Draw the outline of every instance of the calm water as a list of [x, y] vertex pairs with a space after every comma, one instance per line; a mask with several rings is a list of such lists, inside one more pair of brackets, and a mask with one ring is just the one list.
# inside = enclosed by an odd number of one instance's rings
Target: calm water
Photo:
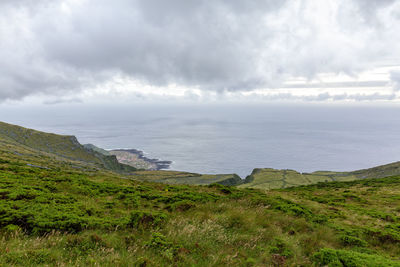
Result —
[[332, 107], [314, 106], [310, 107], [300, 106], [188, 106], [160, 106], [156, 105], [128, 107], [88, 107], [81, 104], [70, 107], [51, 106], [45, 107], [0, 107], [0, 120], [28, 127], [51, 132], [76, 135], [81, 143], [92, 143], [104, 148], [135, 148], [145, 151], [149, 157], [173, 161], [172, 169], [206, 173], [236, 173], [244, 177], [256, 167], [289, 168], [301, 171], [330, 170], [351, 170], [369, 167], [400, 160], [400, 107]]

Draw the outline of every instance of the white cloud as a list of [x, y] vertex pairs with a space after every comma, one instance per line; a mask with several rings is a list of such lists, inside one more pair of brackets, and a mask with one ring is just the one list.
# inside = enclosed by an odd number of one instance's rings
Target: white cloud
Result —
[[[389, 86], [397, 88], [399, 79], [396, 70], [383, 68], [388, 64], [400, 67], [400, 3], [391, 0], [291, 1], [230, 1], [226, 0], [208, 1], [204, 0], [172, 1], [143, 0], [127, 1], [85, 0], [41, 1], [25, 0], [3, 1], [0, 7], [0, 99], [19, 99], [31, 95], [44, 95], [57, 96], [61, 99], [75, 99], [71, 94], [77, 94], [104, 97], [130, 94], [150, 97], [154, 95], [182, 96], [186, 99], [204, 99], [207, 92], [253, 92], [267, 89], [270, 95], [279, 94], [276, 90], [283, 88], [295, 90], [281, 93], [291, 95], [300, 94], [299, 99], [314, 99], [315, 91], [311, 95], [306, 91], [313, 88], [318, 91], [317, 101], [347, 99], [394, 99], [386, 92]], [[338, 88], [349, 90], [338, 96], [335, 92]], [[362, 91], [351, 92], [355, 88]], [[327, 73], [331, 80], [326, 80]]]
[[393, 84], [393, 89], [396, 91], [400, 91], [400, 71], [392, 71], [391, 74], [391, 80]]

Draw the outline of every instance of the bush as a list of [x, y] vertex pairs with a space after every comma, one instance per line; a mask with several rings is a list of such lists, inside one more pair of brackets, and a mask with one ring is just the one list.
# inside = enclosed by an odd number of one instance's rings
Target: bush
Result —
[[323, 248], [312, 256], [314, 263], [318, 266], [322, 266], [337, 267], [341, 266], [362, 267], [389, 266], [400, 266], [398, 262], [378, 255], [374, 255], [346, 250], [336, 250], [327, 248]]
[[158, 232], [154, 232], [153, 234], [152, 232], [152, 236], [150, 240], [147, 244], [147, 246], [156, 249], [167, 249], [171, 247], [172, 246], [172, 242], [167, 241], [166, 237], [162, 234]]
[[325, 215], [321, 214], [316, 214], [318, 215], [313, 215], [311, 219], [312, 222], [319, 224], [323, 224], [327, 222], [329, 218]]
[[288, 248], [287, 244], [282, 240], [278, 238], [273, 239], [273, 243], [269, 248], [270, 253], [273, 254], [278, 254], [287, 258], [291, 257], [293, 255], [292, 251]]
[[311, 215], [311, 212], [307, 209], [299, 205], [293, 203], [287, 204], [288, 203], [283, 203], [278, 205], [277, 205], [273, 208], [275, 209], [292, 215], [299, 216], [306, 216], [306, 217]]
[[95, 234], [89, 234], [91, 235], [84, 236], [72, 235], [67, 237], [66, 244], [66, 248], [73, 251], [78, 254], [82, 254], [87, 255], [91, 251], [101, 247], [108, 247], [108, 246], [99, 235]]
[[41, 249], [37, 250], [30, 250], [24, 253], [20, 252], [11, 252], [6, 254], [5, 257], [5, 261], [11, 265], [8, 266], [17, 266], [15, 265], [22, 266], [41, 266], [46, 265], [46, 266], [55, 264], [57, 260], [56, 258], [52, 257], [49, 250]]
[[382, 243], [390, 243], [394, 244], [396, 243], [400, 243], [400, 233], [394, 229], [389, 227], [385, 227], [387, 228], [383, 230], [373, 229], [368, 229], [370, 228], [364, 229], [364, 232], [371, 237], [375, 238]]
[[240, 229], [245, 228], [249, 225], [248, 224], [245, 219], [245, 215], [242, 214], [238, 212], [236, 212], [229, 216], [228, 217], [226, 223], [226, 228], [230, 229], [234, 229], [236, 230]]
[[167, 215], [165, 213], [159, 212], [139, 211], [132, 211], [130, 217], [129, 221], [127, 226], [139, 228], [144, 227], [142, 228], [159, 226], [161, 224], [167, 219]]
[[22, 228], [16, 225], [10, 224], [6, 226], [2, 229], [7, 233], [15, 233], [22, 232]]
[[172, 212], [173, 211], [178, 211], [182, 212], [186, 211], [195, 207], [196, 205], [193, 201], [187, 200], [184, 200], [180, 201], [170, 204], [166, 206], [166, 209]]
[[348, 235], [343, 235], [339, 237], [343, 245], [350, 246], [366, 247], [368, 244], [367, 242], [357, 237], [352, 236]]

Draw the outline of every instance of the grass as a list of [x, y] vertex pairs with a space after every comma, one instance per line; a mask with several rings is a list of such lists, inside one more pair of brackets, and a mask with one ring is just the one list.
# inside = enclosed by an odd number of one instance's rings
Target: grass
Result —
[[322, 182], [343, 181], [350, 181], [371, 178], [380, 178], [397, 175], [400, 175], [400, 162], [397, 162], [368, 169], [354, 171], [352, 172], [342, 172], [318, 171], [311, 173], [300, 173], [293, 170], [278, 170], [269, 168], [259, 169], [254, 169], [252, 173], [246, 179], [244, 183], [239, 186], [245, 188], [272, 189], [286, 188], [289, 187], [314, 184]]
[[[198, 179], [202, 175], [177, 172], [155, 171], [137, 171], [129, 175], [108, 170], [91, 163], [70, 159], [44, 151], [39, 151], [11, 140], [0, 138], [0, 266], [245, 266], [400, 266], [400, 175], [378, 179], [358, 179], [353, 181], [321, 183], [266, 191], [254, 188], [231, 187], [219, 184], [199, 185], [165, 184], [166, 182]], [[294, 177], [299, 175], [292, 171], [281, 172], [270, 169], [264, 172]], [[204, 176], [205, 180], [211, 182], [224, 177]], [[320, 177], [332, 173], [318, 173]]]
[[[32, 167], [2, 158], [0, 166], [0, 265], [29, 266], [131, 266], [135, 265], [160, 266], [170, 265], [187, 266], [217, 266], [221, 265], [244, 266], [306, 266], [315, 265], [350, 266], [373, 266], [378, 262], [383, 266], [400, 266], [400, 243], [400, 177], [320, 184], [265, 192], [254, 189], [242, 189], [215, 184], [208, 186], [171, 185], [122, 179], [116, 174], [100, 170], [90, 172], [73, 169], [47, 170]], [[354, 265], [345, 265], [348, 261]]]
[[148, 181], [160, 183], [175, 184], [200, 185], [206, 185], [214, 183], [218, 183], [226, 185], [236, 185], [241, 183], [242, 181], [240, 177], [234, 174], [222, 174], [216, 175], [200, 174], [183, 172], [175, 171], [136, 171], [132, 177], [134, 179], [142, 181]]

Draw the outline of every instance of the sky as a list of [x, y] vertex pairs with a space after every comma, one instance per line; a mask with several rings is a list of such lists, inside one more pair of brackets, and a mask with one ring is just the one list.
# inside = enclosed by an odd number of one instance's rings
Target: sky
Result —
[[53, 105], [64, 103], [124, 103], [153, 101], [166, 102], [286, 102], [349, 102], [400, 103], [400, 1], [390, 0], [255, 0], [251, 1], [237, 0], [112, 0], [0, 0], [0, 105], [35, 103]]

